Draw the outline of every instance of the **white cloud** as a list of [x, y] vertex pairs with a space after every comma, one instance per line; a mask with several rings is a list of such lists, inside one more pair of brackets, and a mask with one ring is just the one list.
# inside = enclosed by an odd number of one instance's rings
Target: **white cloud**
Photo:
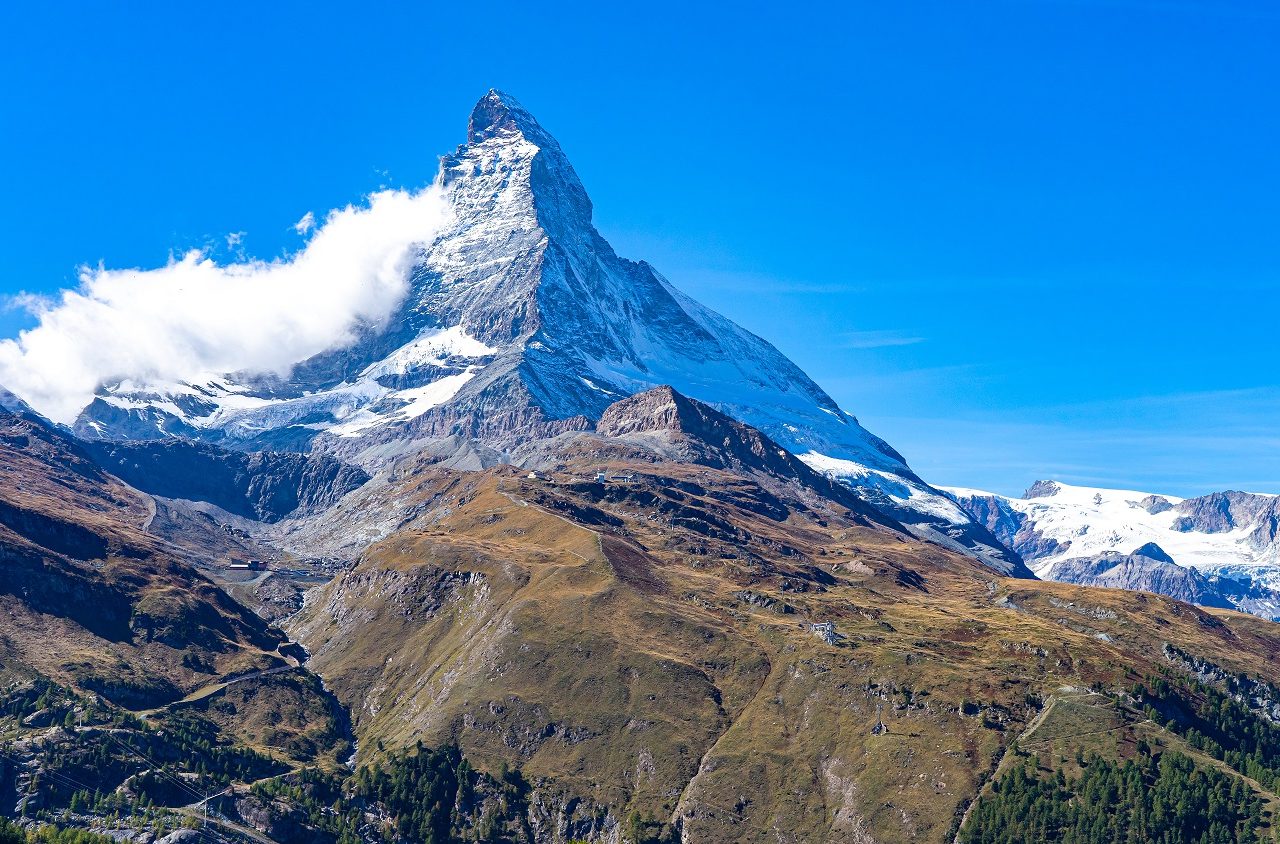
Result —
[[893, 330], [867, 330], [851, 332], [844, 335], [842, 344], [845, 348], [854, 349], [874, 349], [879, 348], [912, 345], [924, 342], [924, 338]]
[[[283, 372], [311, 355], [352, 342], [356, 325], [382, 323], [406, 294], [415, 244], [428, 243], [447, 219], [448, 207], [434, 187], [415, 193], [392, 189], [371, 194], [366, 205], [332, 210], [301, 251], [284, 260], [217, 264], [197, 249], [154, 270], [81, 268], [79, 288], [52, 298], [22, 296], [15, 301], [39, 319], [36, 326], [0, 343], [0, 383], [55, 421], [71, 422], [101, 384], [126, 379], [139, 384], [165, 385], [180, 381], [198, 382], [232, 371]], [[309, 212], [301, 223], [316, 223]]]
[[312, 211], [308, 211], [293, 227], [296, 232], [304, 235], [310, 231], [315, 225], [315, 217]]

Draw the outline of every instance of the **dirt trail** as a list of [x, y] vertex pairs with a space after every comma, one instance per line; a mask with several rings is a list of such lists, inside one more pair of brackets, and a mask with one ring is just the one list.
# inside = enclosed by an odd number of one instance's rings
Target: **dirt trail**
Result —
[[[1011, 755], [1006, 750], [993, 771], [981, 785], [968, 804], [960, 818], [953, 844], [960, 844], [960, 832], [972, 811], [984, 794], [1009, 766]], [[1028, 724], [1016, 740], [1020, 744], [1025, 739], [1033, 734], [1045, 720], [1052, 711], [1058, 700], [1057, 696], [1050, 696], [1044, 707]]]

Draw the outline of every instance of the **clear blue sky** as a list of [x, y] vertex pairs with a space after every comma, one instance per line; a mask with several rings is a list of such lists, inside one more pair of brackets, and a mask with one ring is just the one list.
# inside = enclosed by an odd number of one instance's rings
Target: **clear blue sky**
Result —
[[[303, 214], [352, 202], [382, 183], [415, 187], [433, 178], [436, 156], [461, 142], [470, 105], [492, 85], [514, 93], [563, 143], [595, 202], [597, 224], [624, 256], [648, 259], [679, 286], [777, 344], [933, 482], [1017, 492], [1038, 477], [1187, 494], [1229, 487], [1280, 492], [1280, 392], [1275, 325], [1280, 286], [1280, 11], [1269, 0], [980, 0], [931, 3], [889, 0], [818, 8], [795, 3], [696, 9], [655, 4], [366, 4], [363, 11], [323, 3], [5, 4], [0, 14], [0, 293], [49, 292], [75, 283], [76, 265], [159, 266], [171, 251], [206, 245], [243, 230], [248, 254], [269, 258], [300, 245], [291, 225]], [[0, 315], [0, 336], [12, 336], [26, 321], [13, 309]]]

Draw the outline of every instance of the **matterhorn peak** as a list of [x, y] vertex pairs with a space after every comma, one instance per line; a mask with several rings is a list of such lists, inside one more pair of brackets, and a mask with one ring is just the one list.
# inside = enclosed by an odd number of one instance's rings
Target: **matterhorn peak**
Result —
[[572, 238], [591, 231], [591, 203], [577, 175], [558, 142], [513, 96], [492, 88], [476, 104], [469, 119], [467, 140], [454, 154], [442, 157], [441, 184], [455, 192], [454, 206], [464, 223], [470, 224], [475, 211], [490, 219], [513, 214], [521, 218], [536, 209], [537, 225]]
[[504, 133], [518, 133], [538, 145], [550, 144], [558, 146], [553, 139], [540, 125], [530, 112], [522, 106], [516, 98], [497, 89], [491, 89], [477, 103], [473, 109], [468, 123], [468, 142], [474, 144], [479, 143]]

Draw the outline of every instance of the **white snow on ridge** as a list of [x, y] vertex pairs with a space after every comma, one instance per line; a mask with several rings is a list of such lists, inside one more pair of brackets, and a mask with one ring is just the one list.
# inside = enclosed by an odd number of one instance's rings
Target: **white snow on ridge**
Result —
[[428, 329], [381, 361], [374, 362], [362, 372], [362, 376], [374, 378], [385, 375], [401, 375], [423, 366], [442, 366], [452, 358], [478, 358], [495, 354], [497, 350], [472, 337], [460, 325], [444, 329], [434, 330]]
[[[108, 405], [127, 412], [159, 414], [191, 429], [218, 429], [234, 436], [249, 436], [291, 425], [329, 432], [342, 437], [356, 436], [384, 424], [411, 419], [451, 399], [478, 369], [467, 361], [484, 359], [497, 351], [468, 335], [459, 325], [444, 329], [427, 330], [384, 359], [366, 368], [355, 381], [341, 383], [329, 389], [286, 398], [272, 398], [249, 394], [248, 388], [223, 376], [209, 378], [201, 384], [141, 384], [125, 381], [99, 399]], [[381, 385], [377, 379], [387, 376], [410, 376], [419, 368], [457, 368], [465, 363], [466, 368], [413, 387], [396, 389]], [[329, 416], [333, 421], [302, 421], [314, 416]]]
[[850, 482], [859, 487], [877, 489], [904, 508], [939, 518], [952, 524], [961, 525], [971, 521], [961, 508], [948, 498], [892, 473], [867, 467], [853, 461], [833, 457], [813, 451], [798, 455], [800, 459], [813, 469], [836, 480]]

